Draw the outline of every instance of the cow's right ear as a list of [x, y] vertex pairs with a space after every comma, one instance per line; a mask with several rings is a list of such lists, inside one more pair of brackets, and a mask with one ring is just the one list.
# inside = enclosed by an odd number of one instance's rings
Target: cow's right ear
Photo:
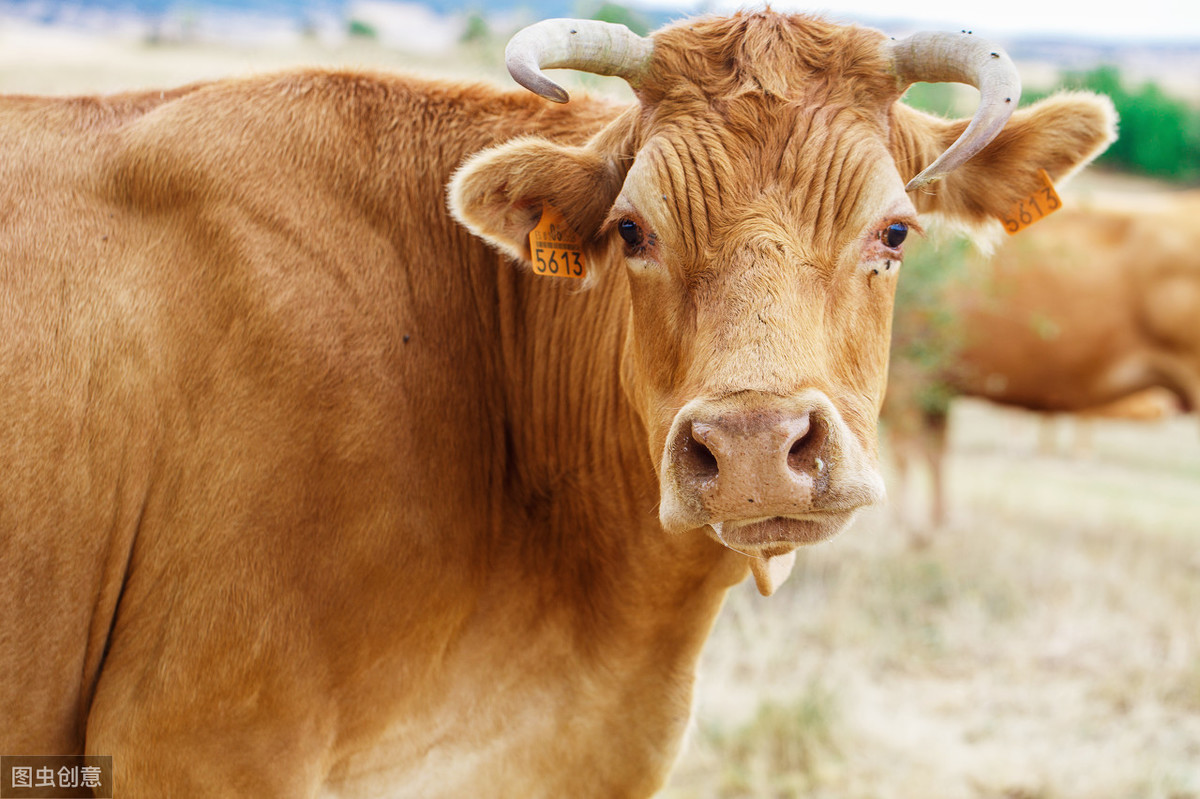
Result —
[[529, 234], [540, 220], [543, 208], [548, 205], [557, 209], [586, 245], [594, 241], [622, 185], [623, 177], [612, 159], [591, 148], [563, 146], [539, 137], [525, 137], [482, 151], [464, 162], [449, 184], [448, 199], [451, 212], [464, 226], [502, 251], [526, 262], [530, 261]]

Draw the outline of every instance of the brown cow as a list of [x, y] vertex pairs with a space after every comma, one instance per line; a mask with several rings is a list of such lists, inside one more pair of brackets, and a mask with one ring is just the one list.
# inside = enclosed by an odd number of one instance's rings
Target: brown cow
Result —
[[[1114, 135], [1111, 106], [1092, 96], [1063, 96], [1011, 115], [1019, 89], [1008, 57], [972, 36], [921, 34], [896, 43], [874, 30], [759, 12], [679, 23], [643, 40], [616, 26], [556, 20], [525, 30], [510, 45], [509, 66], [520, 82], [555, 100], [567, 99], [538, 67], [570, 67], [623, 76], [637, 92], [631, 106], [590, 99], [558, 107], [530, 94], [380, 74], [308, 71], [97, 99], [5, 98], [0, 105], [0, 433], [3, 626], [0, 630], [0, 752], [112, 754], [120, 796], [647, 796], [663, 783], [687, 723], [694, 664], [727, 589], [753, 570], [764, 593], [783, 577], [796, 546], [830, 537], [882, 493], [874, 430], [884, 388], [892, 300], [904, 237], [920, 211], [985, 222], [1035, 185], [1037, 166], [1061, 177], [1097, 154]], [[553, 208], [580, 239], [588, 276], [582, 283], [533, 274], [527, 234]], [[970, 80], [982, 89], [974, 122], [937, 120], [896, 103], [912, 80]]]
[[[1097, 420], [1114, 420], [1138, 422], [1158, 422], [1179, 413], [1183, 407], [1177, 394], [1165, 388], [1154, 386], [1125, 396], [1115, 401], [1069, 413], [1043, 412], [1037, 414], [1038, 428], [1038, 453], [1049, 456], [1067, 454], [1077, 459], [1094, 454], [1094, 428]], [[1069, 441], [1059, 442], [1059, 429], [1068, 429]]]
[[[923, 297], [911, 307], [898, 307], [891, 379], [883, 415], [896, 451], [904, 459], [919, 449], [933, 470], [933, 521], [940, 525], [946, 516], [942, 469], [948, 396], [965, 395], [1038, 411], [1104, 414], [1109, 406], [1157, 386], [1174, 394], [1183, 410], [1200, 409], [1200, 227], [1196, 223], [1200, 192], [1182, 192], [1162, 199], [1149, 197], [1142, 208], [1068, 207], [1007, 240], [991, 257], [968, 253], [960, 278], [949, 281], [935, 298]], [[911, 355], [931, 333], [956, 343], [940, 346], [941, 356], [923, 364]], [[929, 325], [929, 304], [947, 320], [933, 332]]]

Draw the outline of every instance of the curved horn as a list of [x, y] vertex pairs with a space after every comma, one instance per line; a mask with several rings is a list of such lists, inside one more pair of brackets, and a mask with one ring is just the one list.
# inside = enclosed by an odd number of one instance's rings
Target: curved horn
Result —
[[912, 191], [942, 179], [976, 154], [997, 136], [1017, 106], [1021, 90], [1020, 81], [1015, 65], [1003, 50], [966, 32], [959, 34], [920, 32], [891, 44], [893, 61], [902, 89], [915, 82], [957, 82], [973, 86], [981, 91], [980, 105], [965, 131], [944, 153], [907, 184], [906, 191]]
[[601, 75], [617, 76], [634, 85], [650, 59], [653, 47], [652, 40], [637, 35], [622, 25], [591, 20], [549, 19], [519, 30], [510, 40], [505, 51], [507, 69], [518, 84], [551, 101], [564, 103], [569, 100], [568, 92], [542, 74], [542, 68], [568, 68]]

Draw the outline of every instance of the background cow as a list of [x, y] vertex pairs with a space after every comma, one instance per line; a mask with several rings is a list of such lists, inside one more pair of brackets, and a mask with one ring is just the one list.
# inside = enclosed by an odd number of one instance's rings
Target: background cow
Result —
[[[983, 224], [1035, 187], [1037, 166], [1059, 179], [1097, 154], [1114, 135], [1111, 106], [1093, 96], [1065, 95], [1018, 112], [1016, 75], [1006, 56], [973, 36], [920, 34], [903, 41], [806, 17], [760, 13], [682, 22], [643, 40], [616, 26], [557, 20], [524, 31], [510, 45], [509, 65], [519, 82], [554, 101], [567, 99], [539, 68], [572, 67], [625, 77], [638, 98], [628, 106], [591, 100], [557, 107], [529, 94], [382, 74], [307, 71], [96, 99], [5, 98], [0, 105], [0, 419], [3, 626], [0, 630], [0, 752], [111, 753], [122, 796], [368, 794], [403, 796], [641, 796], [662, 784], [687, 721], [695, 660], [728, 587], [752, 571], [765, 594], [785, 575], [796, 546], [836, 534], [861, 506], [881, 499], [874, 430], [885, 381], [892, 299], [905, 236], [921, 211]], [[582, 288], [531, 272], [530, 230], [556, 212], [587, 268]], [[974, 120], [936, 120], [896, 103], [912, 80], [967, 80], [982, 89]]]
[[949, 399], [960, 394], [1036, 411], [1103, 414], [1117, 412], [1113, 404], [1155, 387], [1172, 393], [1184, 411], [1200, 408], [1200, 229], [1194, 221], [1200, 208], [1200, 193], [1183, 192], [1133, 208], [1082, 206], [1066, 209], [1006, 240], [990, 258], [954, 242], [910, 257], [910, 271], [930, 269], [925, 292], [898, 306], [891, 377], [883, 416], [901, 461], [919, 453], [933, 472], [933, 516], [936, 524], [946, 520], [943, 467]]
[[1094, 429], [1097, 421], [1110, 420], [1145, 422], [1161, 422], [1178, 414], [1181, 410], [1181, 402], [1176, 394], [1167, 389], [1156, 386], [1133, 393], [1111, 402], [1068, 413], [1042, 412], [1038, 414], [1038, 452], [1046, 455], [1065, 454], [1078, 458], [1091, 456], [1094, 452]]

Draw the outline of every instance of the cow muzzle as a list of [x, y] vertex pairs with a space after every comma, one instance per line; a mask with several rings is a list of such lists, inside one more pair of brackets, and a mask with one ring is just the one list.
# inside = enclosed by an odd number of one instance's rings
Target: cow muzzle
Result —
[[881, 501], [884, 495], [882, 478], [827, 396], [813, 389], [788, 398], [754, 392], [742, 392], [717, 400], [694, 400], [678, 412], [667, 437], [660, 474], [661, 497], [660, 520], [667, 532], [679, 532], [704, 527], [725, 546], [748, 556], [760, 591], [768, 595], [787, 575], [796, 547], [828, 539], [844, 528], [860, 508]]

